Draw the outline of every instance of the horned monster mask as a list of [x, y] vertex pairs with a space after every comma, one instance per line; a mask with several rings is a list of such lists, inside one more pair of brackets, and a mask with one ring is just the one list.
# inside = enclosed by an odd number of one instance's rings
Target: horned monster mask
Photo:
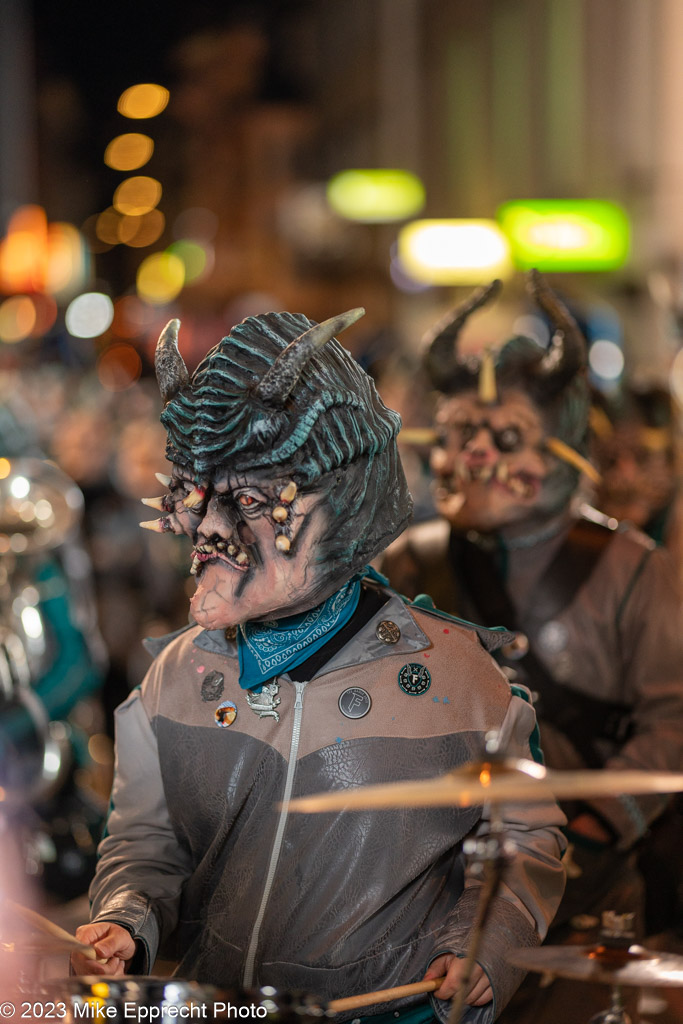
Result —
[[425, 339], [424, 365], [434, 387], [441, 392], [436, 418], [441, 442], [432, 451], [432, 468], [437, 479], [436, 500], [438, 509], [456, 528], [489, 531], [556, 515], [567, 505], [582, 470], [595, 478], [595, 472], [584, 456], [588, 423], [589, 399], [586, 377], [586, 345], [576, 322], [536, 270], [530, 273], [528, 283], [532, 297], [556, 330], [547, 351], [530, 338], [518, 335], [475, 356], [459, 352], [459, 335], [468, 317], [498, 294], [500, 281], [481, 289], [438, 324]]
[[148, 526], [159, 531], [188, 534], [194, 544], [191, 570], [198, 584], [191, 603], [194, 618], [208, 629], [297, 614], [322, 602], [396, 537], [406, 525], [413, 509], [395, 444], [401, 418], [383, 405], [371, 380], [334, 337], [364, 314], [358, 308], [316, 325], [301, 314], [271, 313], [246, 318], [213, 348], [190, 377], [178, 349], [179, 322], [173, 319], [159, 336], [155, 364], [164, 405], [161, 420], [168, 434], [167, 457], [174, 465], [165, 496], [149, 500], [163, 515]]

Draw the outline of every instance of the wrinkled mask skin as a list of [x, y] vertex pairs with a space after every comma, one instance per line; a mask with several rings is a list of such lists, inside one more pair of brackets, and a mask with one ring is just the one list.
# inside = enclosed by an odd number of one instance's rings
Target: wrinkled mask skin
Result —
[[209, 351], [190, 378], [178, 349], [179, 320], [170, 321], [160, 336], [155, 361], [164, 407], [161, 419], [167, 431], [166, 455], [173, 467], [171, 478], [159, 477], [170, 489], [163, 497], [143, 500], [161, 512], [161, 519], [141, 524], [150, 530], [188, 535], [193, 545], [191, 571], [197, 580], [191, 608], [195, 621], [207, 629], [231, 628], [249, 621], [270, 621], [299, 614], [321, 603], [357, 574], [402, 531], [410, 517], [412, 507], [396, 444], [401, 418], [383, 405], [371, 379], [333, 336], [356, 321], [363, 312], [359, 307], [315, 325], [301, 314], [271, 313], [246, 318]]
[[664, 430], [649, 429], [635, 424], [624, 423], [615, 427], [609, 437], [594, 441], [594, 453], [602, 475], [602, 483], [596, 502], [603, 512], [618, 519], [626, 519], [641, 528], [670, 502], [675, 489], [675, 469], [672, 445]]
[[[295, 614], [316, 603], [339, 586], [342, 580], [329, 575], [324, 564], [316, 561], [317, 546], [328, 524], [328, 510], [323, 490], [302, 493], [281, 467], [249, 473], [234, 474], [222, 467], [197, 483], [190, 468], [174, 465], [169, 497], [165, 499], [175, 525], [193, 541], [192, 573], [196, 576], [197, 589], [191, 600], [192, 616], [206, 629], [227, 628], [246, 621]], [[182, 503], [192, 494], [198, 503], [189, 508]]]
[[575, 483], [575, 476], [544, 449], [545, 428], [540, 412], [524, 392], [511, 389], [500, 393], [498, 402], [494, 405], [480, 403], [476, 390], [464, 391], [454, 396], [441, 398], [435, 422], [443, 440], [432, 452], [431, 467], [436, 479], [434, 493], [437, 511], [457, 529], [490, 532], [530, 521], [538, 522], [561, 512], [568, 502]]

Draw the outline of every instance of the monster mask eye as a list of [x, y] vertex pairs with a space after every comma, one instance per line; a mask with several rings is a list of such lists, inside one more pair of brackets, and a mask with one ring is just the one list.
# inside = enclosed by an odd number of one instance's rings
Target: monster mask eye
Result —
[[248, 517], [252, 518], [261, 514], [267, 502], [266, 498], [261, 492], [254, 489], [250, 489], [235, 493], [234, 498], [241, 512]]
[[516, 427], [510, 426], [494, 433], [494, 440], [497, 448], [503, 453], [510, 453], [516, 451], [521, 447], [522, 441], [521, 431]]

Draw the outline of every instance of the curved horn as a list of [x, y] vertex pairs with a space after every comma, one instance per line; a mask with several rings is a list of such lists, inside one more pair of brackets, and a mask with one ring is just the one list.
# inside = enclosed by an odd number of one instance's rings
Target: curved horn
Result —
[[458, 336], [465, 322], [472, 313], [483, 306], [497, 296], [503, 283], [497, 278], [488, 285], [480, 287], [466, 300], [449, 313], [424, 335], [422, 343], [425, 349], [425, 364], [435, 383], [448, 380], [455, 370], [457, 361], [457, 342]]
[[541, 274], [535, 268], [528, 273], [527, 286], [530, 294], [538, 306], [550, 320], [556, 332], [546, 353], [537, 366], [536, 373], [540, 376], [547, 378], [559, 375], [559, 379], [569, 379], [586, 364], [586, 341], [576, 321], [567, 308], [552, 291]]
[[254, 393], [265, 402], [282, 405], [290, 394], [310, 358], [337, 334], [344, 330], [365, 314], [365, 308], [359, 307], [338, 315], [312, 327], [295, 339], [282, 351], [256, 387]]
[[180, 326], [180, 319], [171, 319], [161, 333], [156, 347], [154, 363], [156, 374], [164, 406], [177, 394], [180, 389], [188, 385], [190, 381], [187, 369], [178, 349], [178, 334]]

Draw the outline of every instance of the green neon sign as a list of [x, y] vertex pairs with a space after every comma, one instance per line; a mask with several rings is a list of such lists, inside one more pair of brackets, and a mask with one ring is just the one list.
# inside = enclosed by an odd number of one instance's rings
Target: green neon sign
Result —
[[513, 261], [519, 269], [535, 268], [545, 271], [604, 271], [617, 269], [625, 264], [629, 256], [630, 240], [630, 223], [626, 212], [617, 204], [610, 201], [589, 199], [579, 200], [539, 200], [508, 201], [497, 210], [497, 219], [510, 244]]
[[425, 191], [421, 180], [410, 172], [399, 169], [378, 169], [345, 170], [335, 175], [328, 183], [326, 192], [329, 204], [337, 214], [347, 219], [368, 223], [384, 223], [405, 219], [414, 215], [421, 210], [425, 202]]

